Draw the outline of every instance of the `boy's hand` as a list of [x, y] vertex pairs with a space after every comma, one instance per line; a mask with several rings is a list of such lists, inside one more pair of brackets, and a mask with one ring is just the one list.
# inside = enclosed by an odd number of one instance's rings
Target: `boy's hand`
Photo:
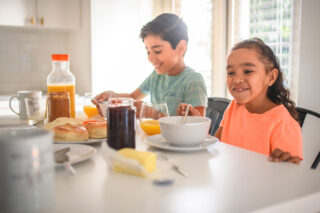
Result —
[[274, 149], [270, 156], [268, 160], [271, 161], [276, 162], [280, 162], [287, 161], [292, 163], [299, 164], [301, 160], [300, 157], [296, 156], [290, 156], [292, 155], [288, 152], [285, 152], [280, 149], [276, 148], [277, 149]]
[[96, 105], [96, 107], [98, 111], [101, 116], [103, 115], [101, 111], [99, 103], [101, 103], [107, 100], [112, 97], [113, 97], [114, 93], [111, 91], [106, 91], [96, 96], [91, 100], [94, 105]]
[[[182, 104], [179, 104], [177, 111], [177, 115], [179, 115], [184, 116], [186, 111], [187, 105], [189, 104], [184, 103], [180, 103]], [[190, 105], [189, 110], [189, 114], [187, 115], [194, 116], [202, 116], [199, 111]]]
[[141, 108], [143, 101], [134, 100], [136, 101], [134, 101], [134, 105], [136, 108], [136, 118], [140, 118], [140, 114]]
[[92, 99], [92, 103], [96, 105], [98, 105], [98, 104], [103, 102], [114, 96], [114, 93], [111, 91], [106, 91], [96, 96]]

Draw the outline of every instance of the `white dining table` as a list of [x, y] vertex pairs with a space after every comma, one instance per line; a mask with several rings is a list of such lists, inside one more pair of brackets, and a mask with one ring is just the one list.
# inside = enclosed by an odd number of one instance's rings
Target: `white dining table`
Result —
[[[163, 185], [154, 184], [153, 178], [146, 178], [115, 172], [110, 169], [101, 149], [102, 142], [90, 145], [97, 149], [97, 153], [89, 159], [73, 165], [76, 170], [76, 175], [69, 175], [63, 167], [55, 168], [55, 175], [54, 182], [55, 186], [54, 199], [51, 205], [37, 211], [42, 213], [71, 212], [110, 212], [119, 213], [123, 212], [156, 213], [180, 213], [197, 212], [201, 213], [224, 212], [316, 212], [320, 211], [320, 166], [316, 169], [310, 168], [313, 161], [320, 150], [320, 120], [308, 115], [305, 121], [303, 129], [303, 146], [304, 160], [298, 165], [285, 162], [277, 163], [269, 162], [266, 156], [221, 142], [212, 147], [210, 152], [206, 150], [191, 152], [176, 152], [157, 149], [146, 144], [146, 137], [137, 126], [136, 145], [136, 150], [161, 152], [187, 172], [190, 176], [184, 177], [172, 169], [168, 170], [167, 174], [172, 180], [171, 184]], [[2, 116], [0, 118], [0, 124], [11, 123], [19, 123], [14, 115]]]

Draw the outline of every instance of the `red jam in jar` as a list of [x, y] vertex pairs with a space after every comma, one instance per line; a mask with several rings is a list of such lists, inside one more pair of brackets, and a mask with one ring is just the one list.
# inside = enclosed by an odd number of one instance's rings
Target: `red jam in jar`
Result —
[[136, 120], [136, 110], [133, 104], [133, 98], [110, 98], [107, 111], [107, 118], [108, 122], [107, 129], [108, 134], [107, 135], [107, 142], [109, 146], [117, 150], [127, 147], [130, 148], [135, 148], [135, 136], [136, 126], [135, 128]]

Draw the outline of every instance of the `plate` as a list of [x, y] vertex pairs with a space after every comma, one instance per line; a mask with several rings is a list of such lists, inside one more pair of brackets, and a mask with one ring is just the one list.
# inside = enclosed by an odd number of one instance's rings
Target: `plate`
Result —
[[106, 141], [106, 138], [103, 138], [99, 139], [90, 139], [83, 141], [71, 141], [73, 142], [69, 141], [54, 141], [54, 143], [59, 144], [91, 144], [100, 142], [105, 141]]
[[[71, 150], [70, 151], [66, 153], [68, 155], [70, 163], [73, 164], [75, 164], [84, 161], [88, 159], [96, 153], [96, 149], [93, 147], [88, 145], [76, 144], [53, 144], [53, 151], [55, 151], [68, 147], [70, 147]], [[63, 166], [63, 164], [61, 164], [55, 163], [55, 166]]]
[[216, 137], [208, 135], [207, 139], [211, 140], [209, 141], [205, 141], [202, 143], [197, 144], [193, 146], [175, 146], [166, 141], [161, 134], [157, 134], [159, 135], [148, 136], [145, 141], [148, 145], [162, 149], [167, 150], [181, 152], [189, 152], [202, 150], [207, 149], [207, 147], [217, 143], [219, 141]]

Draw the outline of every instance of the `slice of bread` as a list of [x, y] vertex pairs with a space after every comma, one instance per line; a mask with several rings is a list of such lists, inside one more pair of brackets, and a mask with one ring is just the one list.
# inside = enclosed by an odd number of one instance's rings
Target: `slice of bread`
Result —
[[67, 124], [63, 125], [57, 126], [52, 129], [54, 132], [54, 137], [55, 141], [70, 141], [70, 142], [74, 141], [78, 142], [79, 141], [84, 141], [89, 139], [89, 134], [86, 128], [81, 126], [77, 126], [69, 124]]
[[68, 124], [76, 126], [81, 126], [83, 122], [83, 120], [78, 118], [73, 118], [61, 117], [59, 118], [58, 118], [53, 121], [46, 124], [44, 124], [44, 129], [49, 130], [53, 129], [54, 127], [63, 125]]

